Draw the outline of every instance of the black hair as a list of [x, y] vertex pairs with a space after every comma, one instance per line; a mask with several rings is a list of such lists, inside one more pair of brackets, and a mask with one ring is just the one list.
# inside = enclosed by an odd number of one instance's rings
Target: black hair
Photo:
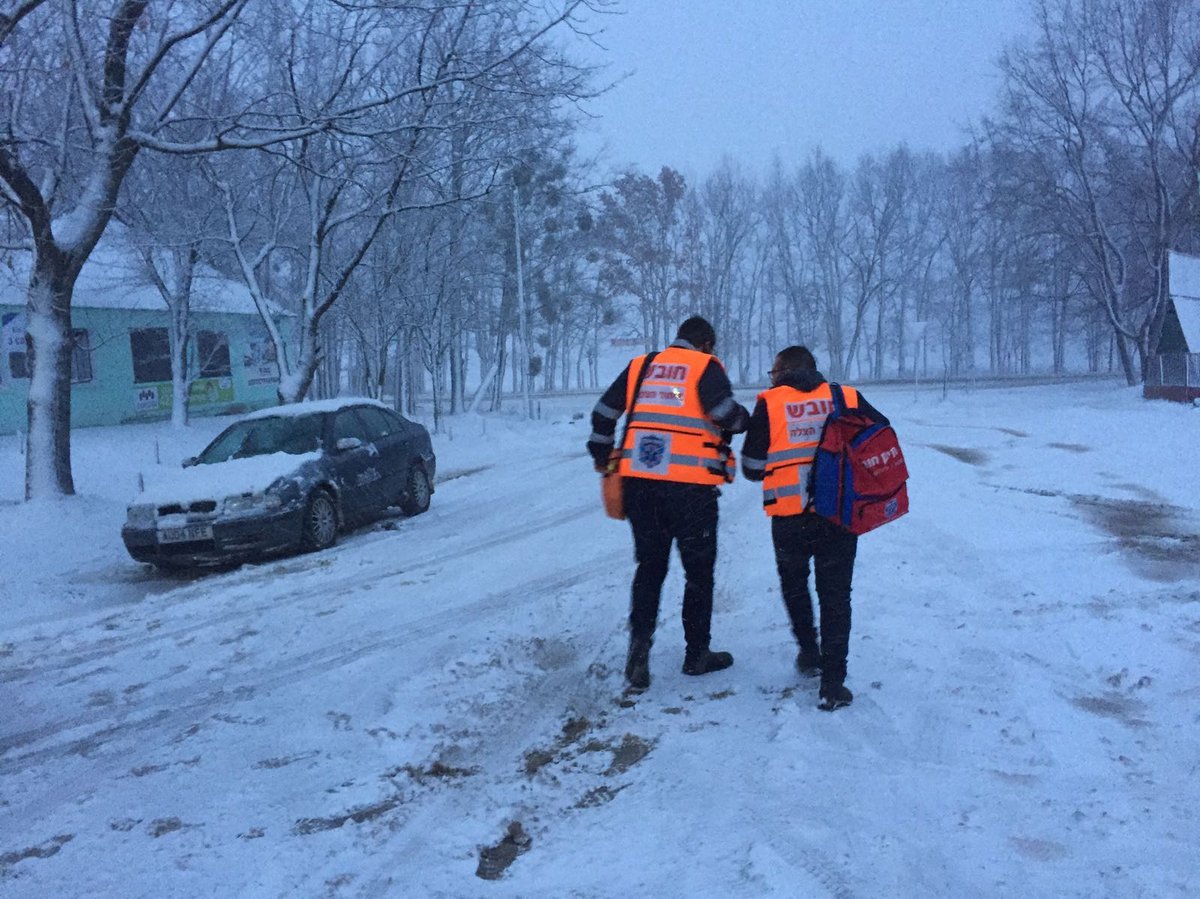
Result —
[[680, 326], [677, 333], [677, 339], [685, 340], [698, 348], [706, 344], [711, 344], [715, 345], [716, 341], [715, 331], [711, 323], [701, 316], [692, 316], [683, 322]]
[[783, 371], [800, 370], [816, 370], [817, 366], [813, 353], [805, 346], [793, 345], [785, 348], [778, 353], [776, 361], [777, 368]]

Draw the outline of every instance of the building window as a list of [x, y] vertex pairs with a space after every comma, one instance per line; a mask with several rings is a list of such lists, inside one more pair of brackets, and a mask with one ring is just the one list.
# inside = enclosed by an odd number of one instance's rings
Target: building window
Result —
[[166, 328], [132, 329], [130, 336], [134, 375], [134, 382], [138, 384], [160, 382], [168, 382], [172, 380], [169, 336]]
[[[24, 315], [19, 314], [6, 314], [0, 322], [0, 367], [7, 371], [0, 371], [0, 380], [7, 378], [24, 380], [30, 377]], [[90, 382], [93, 378], [89, 332], [85, 329], [71, 329], [71, 367], [72, 383]]]
[[25, 318], [23, 313], [5, 313], [0, 320], [0, 381], [6, 380], [29, 379], [26, 337]]
[[71, 366], [73, 383], [79, 383], [90, 382], [93, 378], [91, 355], [90, 338], [89, 332], [85, 329], [72, 329], [72, 359]]
[[22, 379], [27, 379], [30, 377], [27, 364], [28, 356], [26, 352], [10, 352], [8, 355], [8, 363], [11, 378], [15, 380]]
[[229, 377], [231, 373], [231, 366], [228, 336], [224, 332], [202, 331], [197, 333], [197, 351], [199, 376], [203, 378]]

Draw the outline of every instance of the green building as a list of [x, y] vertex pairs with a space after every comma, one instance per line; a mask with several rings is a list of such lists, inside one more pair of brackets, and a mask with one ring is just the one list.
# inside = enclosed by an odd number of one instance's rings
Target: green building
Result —
[[[116, 251], [102, 243], [81, 272], [73, 297], [72, 427], [85, 427], [170, 418], [172, 402], [168, 306], [130, 254]], [[275, 404], [278, 379], [275, 351], [246, 285], [202, 268], [195, 273], [189, 317], [191, 338], [189, 347], [190, 411], [192, 415], [232, 414]], [[0, 270], [0, 435], [26, 430], [29, 375], [26, 352], [25, 274], [19, 267]], [[287, 326], [282, 313], [278, 317], [281, 327]]]

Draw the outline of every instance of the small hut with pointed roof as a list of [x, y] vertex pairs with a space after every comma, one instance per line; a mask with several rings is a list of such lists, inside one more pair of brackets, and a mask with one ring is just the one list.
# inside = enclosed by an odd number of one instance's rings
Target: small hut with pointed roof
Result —
[[1171, 252], [1169, 258], [1169, 305], [1156, 353], [1148, 362], [1143, 392], [1146, 398], [1191, 402], [1200, 400], [1200, 257]]

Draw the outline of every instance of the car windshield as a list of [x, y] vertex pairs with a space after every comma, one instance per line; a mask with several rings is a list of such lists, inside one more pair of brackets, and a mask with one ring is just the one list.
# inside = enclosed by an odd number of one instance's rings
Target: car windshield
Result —
[[234, 459], [277, 453], [302, 454], [319, 450], [321, 446], [322, 416], [317, 415], [299, 416], [276, 416], [249, 420], [234, 424], [205, 449], [196, 460], [201, 464], [212, 464]]

